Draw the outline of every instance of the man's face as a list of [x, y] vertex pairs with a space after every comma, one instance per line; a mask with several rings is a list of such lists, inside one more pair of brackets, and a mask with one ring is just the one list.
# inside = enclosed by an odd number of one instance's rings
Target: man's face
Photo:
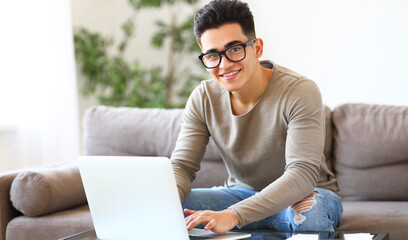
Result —
[[[207, 69], [220, 86], [226, 90], [232, 92], [242, 90], [250, 84], [258, 63], [258, 59], [262, 53], [261, 44], [256, 41], [254, 45], [246, 47], [246, 56], [242, 61], [236, 62], [230, 62], [223, 54], [222, 57], [221, 62], [218, 67], [211, 69]], [[200, 46], [203, 53], [206, 53], [215, 51], [217, 52], [222, 51], [231, 46], [238, 44], [246, 43], [253, 39], [248, 39], [244, 34], [241, 27], [238, 23], [234, 23], [230, 24], [225, 24], [218, 28], [206, 30], [201, 36], [201, 44]]]

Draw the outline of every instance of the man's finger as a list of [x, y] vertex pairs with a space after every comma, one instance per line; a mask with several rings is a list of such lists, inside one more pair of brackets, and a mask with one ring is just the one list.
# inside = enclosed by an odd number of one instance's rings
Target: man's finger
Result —
[[209, 222], [202, 217], [200, 216], [196, 217], [195, 217], [188, 220], [188, 222], [186, 222], [187, 229], [190, 230], [195, 227], [201, 224], [205, 224], [204, 225], [208, 223]]
[[197, 211], [192, 210], [188, 209], [184, 209], [184, 213], [187, 215], [191, 215], [197, 212]]
[[190, 225], [190, 223], [195, 219], [191, 217], [187, 217], [185, 220], [185, 222], [186, 226]]
[[213, 219], [207, 224], [206, 225], [204, 228], [205, 230], [209, 230], [213, 229], [216, 225], [216, 221], [217, 220]]
[[[197, 212], [194, 213], [196, 214], [193, 213], [187, 217], [185, 219], [186, 226], [192, 226], [194, 227], [200, 224], [199, 220], [200, 222], [201, 216], [197, 214]], [[193, 222], [197, 222], [198, 220], [198, 223], [193, 224], [195, 223]]]

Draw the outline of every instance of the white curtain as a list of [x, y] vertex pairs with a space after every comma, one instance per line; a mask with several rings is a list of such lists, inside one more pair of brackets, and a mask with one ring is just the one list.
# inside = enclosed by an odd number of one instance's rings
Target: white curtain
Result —
[[70, 6], [70, 0], [39, 0], [35, 1], [23, 0], [14, 1], [0, 1], [0, 162], [0, 171], [27, 167], [62, 161], [73, 161], [79, 153], [79, 126], [76, 82]]

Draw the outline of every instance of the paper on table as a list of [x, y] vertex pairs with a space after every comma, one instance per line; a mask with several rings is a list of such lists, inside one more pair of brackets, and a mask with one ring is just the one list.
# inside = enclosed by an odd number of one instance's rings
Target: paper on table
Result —
[[318, 235], [316, 234], [296, 234], [298, 235], [293, 235], [293, 236], [287, 239], [288, 240], [318, 240]]
[[345, 240], [372, 240], [374, 236], [375, 235], [372, 235], [368, 233], [356, 233], [354, 234], [344, 234], [344, 236]]

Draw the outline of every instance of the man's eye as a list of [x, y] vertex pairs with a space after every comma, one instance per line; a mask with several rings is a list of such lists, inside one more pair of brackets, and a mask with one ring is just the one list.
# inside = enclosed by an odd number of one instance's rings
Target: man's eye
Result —
[[229, 50], [230, 53], [236, 53], [242, 50], [242, 47], [240, 46], [236, 46], [234, 47], [233, 47], [230, 49]]
[[206, 54], [205, 57], [207, 60], [217, 60], [219, 56], [217, 53], [209, 53], [211, 54]]

